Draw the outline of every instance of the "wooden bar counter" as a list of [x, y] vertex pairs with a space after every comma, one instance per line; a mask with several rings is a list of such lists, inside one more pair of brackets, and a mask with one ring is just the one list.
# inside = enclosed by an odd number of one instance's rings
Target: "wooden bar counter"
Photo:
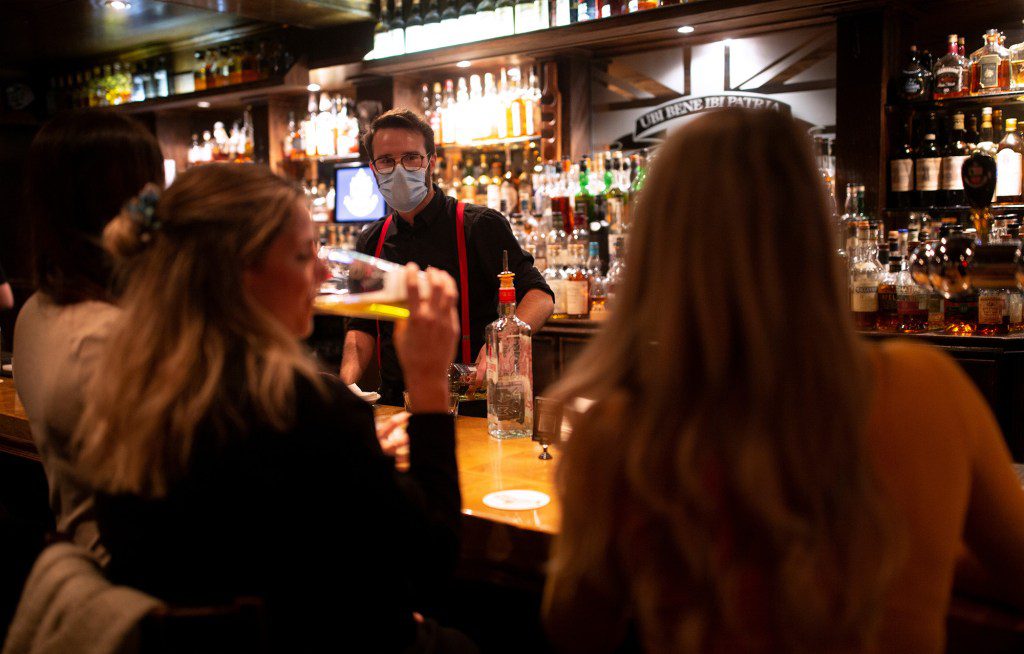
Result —
[[[539, 460], [540, 445], [528, 439], [500, 441], [488, 437], [486, 419], [459, 417], [457, 421], [457, 455], [463, 504], [463, 521], [461, 573], [476, 579], [512, 584], [527, 589], [539, 588], [543, 578], [543, 568], [551, 535], [558, 530], [561, 509], [554, 492], [553, 478], [557, 452], [554, 460]], [[12, 457], [38, 463], [39, 457], [32, 439], [28, 421], [12, 380], [0, 377], [0, 457]], [[492, 492], [518, 489], [539, 491], [551, 497], [550, 503], [540, 509], [528, 511], [508, 511], [490, 508], [484, 504], [483, 497]], [[399, 409], [380, 405], [376, 410], [377, 416], [393, 414]]]

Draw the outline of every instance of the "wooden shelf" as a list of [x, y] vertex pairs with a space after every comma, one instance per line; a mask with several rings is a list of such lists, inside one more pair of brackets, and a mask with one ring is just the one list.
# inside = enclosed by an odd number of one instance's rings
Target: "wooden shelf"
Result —
[[[888, 207], [883, 210], [889, 213], [909, 213], [913, 212], [920, 213], [958, 213], [967, 214], [973, 209], [968, 206], [934, 206], [932, 207], [912, 207], [902, 208]], [[1000, 205], [993, 205], [990, 209], [995, 214], [1007, 212], [1024, 211], [1024, 204], [1002, 204]]]
[[186, 109], [199, 109], [197, 103], [201, 101], [208, 102], [211, 108], [239, 108], [274, 95], [284, 95], [306, 93], [309, 82], [309, 71], [303, 64], [296, 64], [284, 75], [257, 81], [175, 95], [119, 105], [112, 108], [129, 113], [161, 112]]
[[915, 100], [911, 101], [901, 100], [888, 104], [885, 108], [890, 112], [910, 109], [921, 110], [936, 109], [977, 108], [988, 106], [998, 106], [1020, 104], [1024, 104], [1024, 89], [992, 94], [937, 100]]
[[484, 149], [502, 149], [509, 146], [527, 143], [534, 141], [539, 141], [543, 138], [537, 134], [533, 136], [527, 136], [502, 139], [492, 139], [476, 141], [469, 144], [460, 144], [456, 143], [446, 144], [437, 144], [434, 148], [438, 150], [453, 149], [463, 150]]
[[[824, 2], [809, 0], [691, 0], [681, 4], [494, 39], [362, 62], [359, 73], [377, 75], [410, 75], [447, 69], [457, 70], [454, 65], [461, 60], [474, 61], [501, 58], [508, 60], [533, 58], [558, 54], [597, 55], [605, 56], [681, 43], [696, 44], [718, 40], [727, 35], [733, 38], [762, 32], [831, 22], [837, 13], [857, 8], [881, 4], [875, 0], [833, 0]], [[695, 26], [695, 32], [684, 37], [676, 29], [685, 24]]]

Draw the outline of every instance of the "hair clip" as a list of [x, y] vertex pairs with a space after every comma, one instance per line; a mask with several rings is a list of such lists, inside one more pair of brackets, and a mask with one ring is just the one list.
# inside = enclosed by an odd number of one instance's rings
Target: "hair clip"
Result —
[[146, 185], [138, 195], [127, 203], [126, 208], [131, 219], [140, 225], [141, 231], [140, 239], [144, 242], [148, 242], [151, 238], [152, 233], [160, 229], [163, 224], [154, 216], [160, 196], [160, 189], [154, 184], [150, 183]]

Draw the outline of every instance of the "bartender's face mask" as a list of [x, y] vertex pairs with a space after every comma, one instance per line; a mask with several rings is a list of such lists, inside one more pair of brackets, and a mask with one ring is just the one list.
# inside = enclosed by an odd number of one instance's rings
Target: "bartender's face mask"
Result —
[[387, 203], [394, 209], [402, 213], [410, 212], [417, 207], [428, 194], [431, 182], [431, 173], [434, 157], [426, 154], [422, 135], [412, 130], [395, 128], [380, 130], [374, 137], [373, 143], [374, 155], [372, 165], [377, 177], [379, 189]]

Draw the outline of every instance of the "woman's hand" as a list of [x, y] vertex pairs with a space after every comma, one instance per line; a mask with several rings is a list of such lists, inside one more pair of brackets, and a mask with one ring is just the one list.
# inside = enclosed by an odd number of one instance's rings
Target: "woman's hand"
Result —
[[408, 435], [405, 429], [410, 415], [403, 411], [384, 418], [376, 419], [376, 434], [382, 450], [385, 455], [395, 459], [396, 467], [400, 470], [408, 469], [408, 457], [409, 453], [408, 440]]
[[396, 322], [394, 341], [396, 351], [402, 367], [409, 396], [410, 409], [415, 413], [447, 413], [449, 409], [448, 396], [448, 370], [453, 359], [459, 328], [455, 305], [457, 294], [455, 282], [446, 272], [430, 268], [425, 272], [429, 283], [425, 294], [421, 294], [418, 278], [419, 267], [411, 262], [407, 267], [407, 295], [410, 314], [408, 319]]

